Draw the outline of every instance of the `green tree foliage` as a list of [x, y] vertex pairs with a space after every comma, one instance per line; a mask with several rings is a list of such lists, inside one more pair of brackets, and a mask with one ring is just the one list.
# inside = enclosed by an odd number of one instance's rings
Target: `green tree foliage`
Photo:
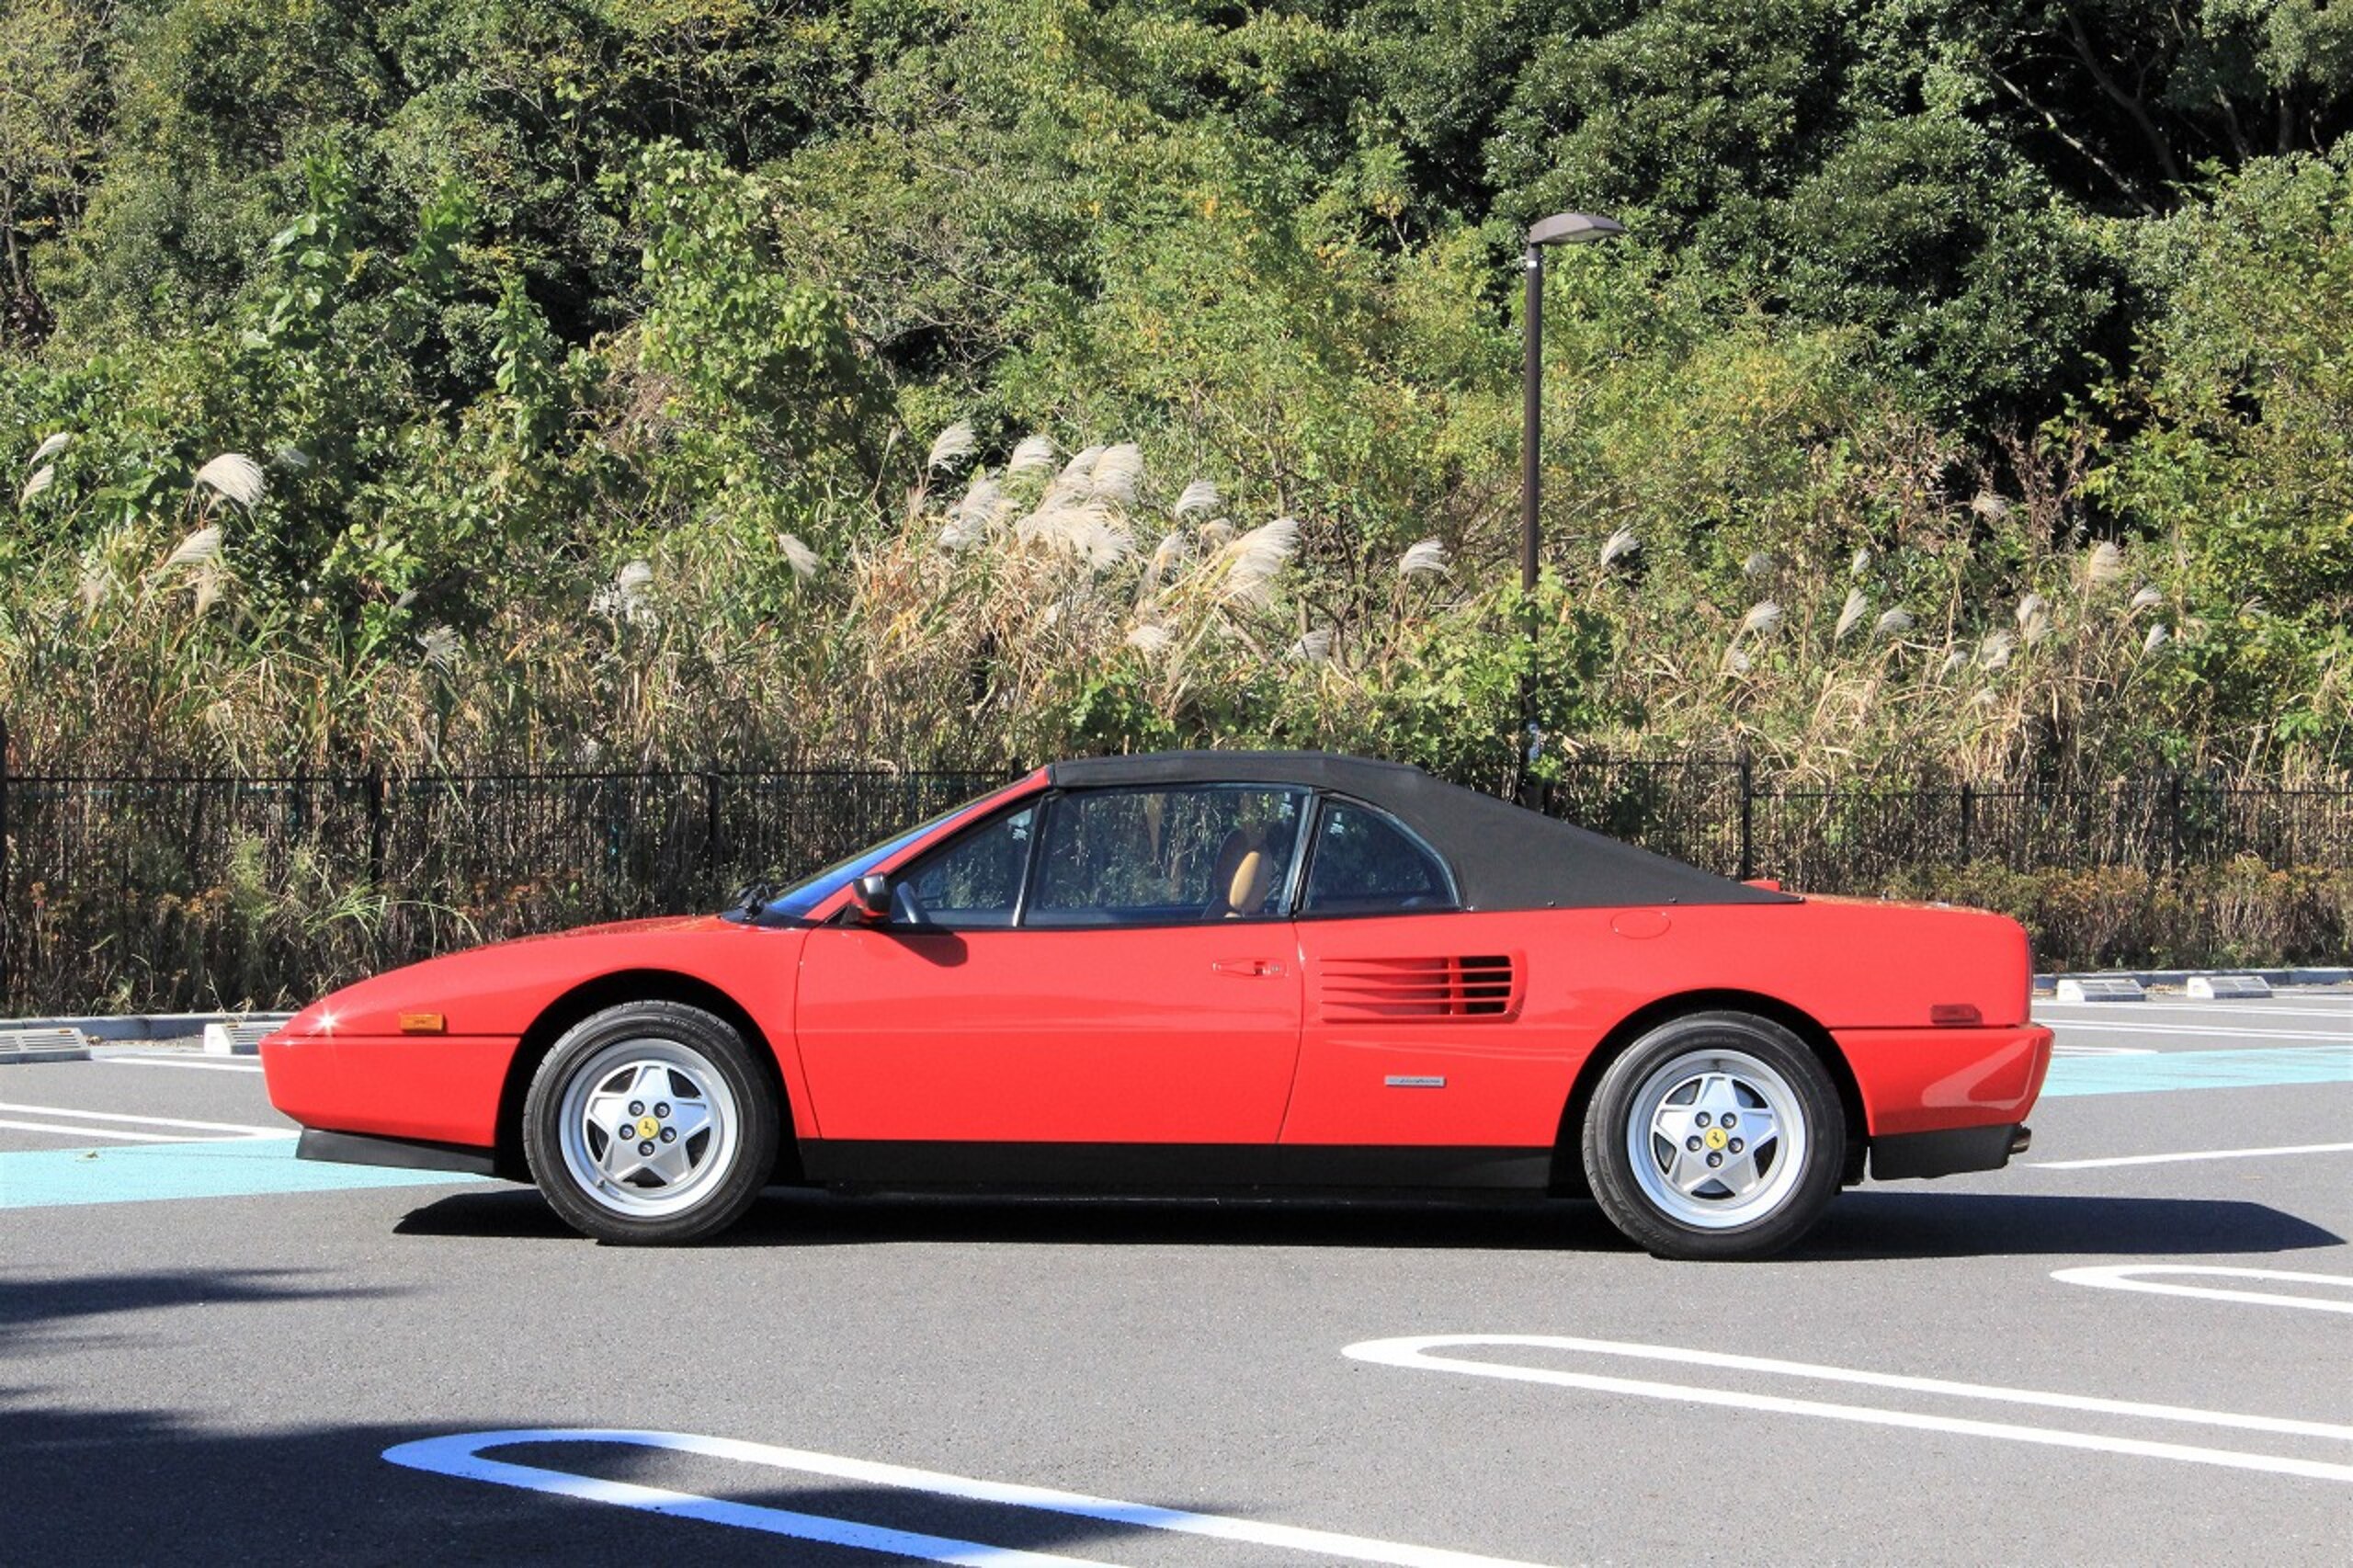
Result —
[[[170, 756], [857, 754], [904, 759], [1245, 737], [1367, 747], [1486, 774], [1508, 767], [1524, 687], [1559, 741], [1753, 745], [1828, 772], [1881, 761], [2089, 777], [2158, 756], [2266, 769], [2343, 764], [2348, 723], [2345, 223], [2353, 32], [2320, 1], [1533, 0], [126, 0], [108, 7], [8, 0], [0, 46], [0, 447], [24, 460], [0, 538], [0, 703], [25, 745]], [[1520, 225], [1564, 206], [1615, 212], [1632, 236], [1554, 260], [1545, 371], [1548, 581], [1533, 610], [1515, 597]]]

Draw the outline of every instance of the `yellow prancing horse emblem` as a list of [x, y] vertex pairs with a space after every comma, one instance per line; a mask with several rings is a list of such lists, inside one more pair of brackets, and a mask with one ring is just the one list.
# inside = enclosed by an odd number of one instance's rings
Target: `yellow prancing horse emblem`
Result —
[[1721, 1151], [1724, 1148], [1728, 1141], [1726, 1133], [1720, 1128], [1710, 1128], [1705, 1131], [1704, 1140], [1709, 1149]]
[[638, 1131], [641, 1139], [653, 1139], [659, 1130], [659, 1123], [654, 1117], [649, 1115], [641, 1119], [638, 1124]]

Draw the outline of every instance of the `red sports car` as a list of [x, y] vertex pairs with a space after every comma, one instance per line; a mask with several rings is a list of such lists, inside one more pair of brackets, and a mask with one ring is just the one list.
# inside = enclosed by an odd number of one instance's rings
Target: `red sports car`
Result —
[[730, 914], [609, 925], [454, 953], [350, 986], [305, 1009], [260, 1048], [272, 1101], [303, 1126], [301, 1156], [531, 1178], [570, 1224], [610, 1243], [683, 1243], [727, 1227], [770, 1181], [843, 1187], [1191, 1191], [1297, 1189], [1589, 1194], [1631, 1239], [1661, 1256], [1755, 1258], [1798, 1240], [1844, 1184], [1996, 1168], [2025, 1146], [2052, 1037], [2029, 1020], [2029, 945], [2017, 923], [1987, 913], [1801, 897], [1711, 875], [1396, 765], [1312, 753], [1195, 752], [1063, 761]]

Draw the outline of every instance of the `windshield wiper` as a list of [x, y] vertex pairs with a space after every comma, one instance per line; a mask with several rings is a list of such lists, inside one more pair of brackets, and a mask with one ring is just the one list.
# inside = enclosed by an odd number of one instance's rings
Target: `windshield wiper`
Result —
[[782, 890], [772, 881], [762, 879], [749, 882], [736, 892], [732, 901], [730, 912], [741, 918], [748, 920], [757, 915]]

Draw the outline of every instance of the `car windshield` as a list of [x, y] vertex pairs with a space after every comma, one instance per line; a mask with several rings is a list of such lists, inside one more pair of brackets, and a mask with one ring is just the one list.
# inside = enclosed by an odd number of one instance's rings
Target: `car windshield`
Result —
[[956, 805], [892, 837], [824, 868], [771, 898], [760, 907], [760, 913], [770, 917], [804, 918], [829, 897], [935, 828], [975, 805], [1002, 792], [994, 790]]

